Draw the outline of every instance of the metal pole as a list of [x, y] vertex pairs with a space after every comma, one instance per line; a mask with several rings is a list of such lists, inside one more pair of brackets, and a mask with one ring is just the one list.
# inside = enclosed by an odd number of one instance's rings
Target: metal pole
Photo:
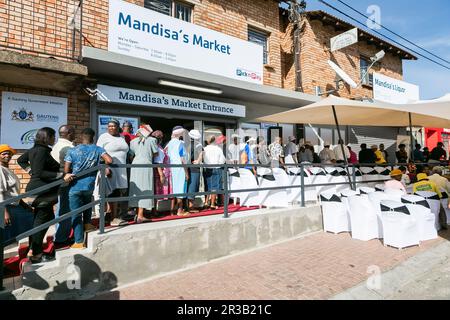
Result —
[[301, 174], [301, 206], [303, 207], [307, 206], [305, 204], [305, 191], [304, 174], [304, 167], [302, 163], [300, 164]]
[[410, 137], [410, 151], [411, 161], [415, 162], [414, 155], [414, 150], [415, 146], [414, 145], [414, 141], [412, 127], [412, 115], [410, 111], [409, 113], [409, 119]]
[[352, 165], [353, 170], [352, 175], [354, 187], [354, 189], [355, 191], [357, 187], [356, 174], [356, 166], [354, 165]]
[[4, 206], [0, 206], [0, 291], [4, 290], [3, 284], [4, 272], [4, 231], [5, 225], [4, 216], [5, 208]]
[[99, 233], [102, 234], [105, 232], [105, 208], [106, 188], [106, 166], [102, 165], [100, 172], [100, 188], [99, 192], [100, 200], [100, 205], [99, 209], [100, 213], [99, 230]]
[[223, 174], [223, 178], [224, 196], [224, 218], [228, 218], [229, 216], [228, 212], [229, 194], [228, 189], [229, 191], [228, 184], [228, 164], [225, 163], [224, 165]]
[[338, 136], [340, 143], [341, 141], [340, 145], [342, 153], [344, 159], [344, 163], [349, 181], [350, 187], [353, 189], [351, 190], [355, 190], [351, 180], [351, 177], [348, 166], [348, 161], [345, 155], [344, 145], [343, 144], [343, 140], [341, 136], [340, 128], [336, 112], [335, 107], [336, 106], [332, 105], [332, 108], [336, 126], [338, 132]]

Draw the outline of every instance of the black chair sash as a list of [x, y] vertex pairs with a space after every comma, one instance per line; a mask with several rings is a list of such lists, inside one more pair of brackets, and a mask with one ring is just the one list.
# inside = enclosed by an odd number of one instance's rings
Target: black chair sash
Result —
[[407, 215], [410, 215], [410, 213], [407, 207], [406, 206], [402, 206], [395, 208], [391, 208], [382, 204], [380, 204], [381, 210], [383, 212], [394, 212], [403, 213]]
[[449, 197], [447, 193], [445, 192], [441, 192], [442, 196], [441, 200], [442, 199], [448, 199]]
[[322, 195], [320, 197], [321, 201], [324, 202], [340, 202], [338, 203], [342, 202], [340, 197], [335, 194], [330, 198], [327, 198]]
[[315, 173], [310, 173], [314, 176], [326, 176], [326, 173], [322, 171]]
[[385, 176], [389, 176], [390, 175], [390, 171], [387, 169], [382, 172], [377, 174], [379, 174]]
[[379, 174], [376, 170], [372, 170], [374, 171], [371, 171], [367, 173], [364, 174], [366, 175], [378, 175]]
[[424, 196], [417, 193], [414, 194], [421, 197], [422, 197], [428, 200], [440, 200], [439, 194], [438, 196], [436, 193], [436, 195], [429, 197]]
[[274, 176], [272, 175], [258, 175], [258, 177], [262, 177], [262, 178], [270, 181], [274, 181], [276, 180]]
[[375, 186], [375, 191], [383, 192], [384, 190], [380, 188], [376, 187]]
[[[302, 174], [301, 172], [297, 173], [294, 173], [290, 171], [288, 173], [289, 176], [301, 176]], [[304, 177], [308, 177], [307, 173], [305, 171], [304, 173]]]
[[230, 173], [230, 177], [238, 177], [239, 179], [240, 175], [238, 171], [235, 172], [231, 174]]
[[427, 201], [426, 200], [422, 200], [415, 202], [410, 201], [402, 198], [401, 201], [402, 203], [409, 204], [413, 204], [422, 206], [427, 208], [430, 209], [430, 207]]

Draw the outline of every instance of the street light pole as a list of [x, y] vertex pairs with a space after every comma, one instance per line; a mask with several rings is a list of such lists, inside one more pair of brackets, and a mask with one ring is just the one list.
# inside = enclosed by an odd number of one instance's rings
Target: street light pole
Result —
[[302, 81], [302, 77], [300, 65], [300, 53], [301, 49], [300, 42], [300, 36], [302, 28], [303, 17], [306, 10], [306, 0], [297, 1], [299, 0], [290, 0], [289, 3], [289, 21], [295, 26], [294, 37], [294, 55], [295, 77], [295, 90], [298, 91], [303, 92]]

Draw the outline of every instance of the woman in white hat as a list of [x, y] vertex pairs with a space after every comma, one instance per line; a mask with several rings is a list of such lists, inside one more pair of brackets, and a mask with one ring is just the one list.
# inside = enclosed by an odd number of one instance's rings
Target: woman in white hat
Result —
[[[153, 168], [131, 168], [130, 179], [129, 196], [132, 197], [129, 203], [129, 207], [134, 208], [138, 208], [135, 218], [135, 222], [138, 224], [151, 221], [144, 217], [144, 209], [154, 210], [154, 199], [136, 199], [135, 197], [143, 196], [153, 194]], [[130, 154], [133, 158], [132, 164], [153, 164], [153, 157], [158, 155], [157, 141], [154, 137], [150, 136], [153, 131], [149, 125], [142, 125], [137, 132], [137, 138], [131, 141], [130, 146]]]
[[[184, 133], [185, 129], [181, 126], [177, 126], [173, 128], [172, 134], [172, 138], [169, 142], [166, 147], [167, 152], [170, 159], [170, 164], [176, 165], [182, 164], [186, 164], [186, 160], [187, 156], [184, 142], [179, 139]], [[187, 189], [187, 182], [189, 179], [189, 173], [187, 168], [176, 167], [178, 168], [171, 168], [171, 172], [172, 188], [173, 194], [181, 194], [186, 193]], [[189, 214], [183, 210], [183, 200], [185, 197], [181, 196], [176, 199], [172, 199], [171, 206], [171, 214], [174, 215], [176, 211], [178, 216], [185, 216]], [[175, 201], [176, 203], [177, 209], [175, 209]]]
[[[189, 136], [191, 140], [190, 157], [190, 163], [195, 164], [200, 164], [202, 160], [203, 147], [200, 141], [202, 137], [200, 132], [195, 129], [189, 131]], [[189, 168], [189, 177], [187, 189], [189, 193], [196, 193], [199, 191], [200, 181], [200, 176], [201, 172], [200, 168]], [[195, 200], [195, 196], [192, 195], [187, 197], [188, 199], [188, 211], [191, 213], [197, 213], [198, 211], [194, 205]]]

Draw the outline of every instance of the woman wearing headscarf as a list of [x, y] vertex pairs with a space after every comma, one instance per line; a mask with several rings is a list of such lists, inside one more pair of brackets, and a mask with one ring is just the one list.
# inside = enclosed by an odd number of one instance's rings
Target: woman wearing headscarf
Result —
[[[120, 122], [112, 118], [108, 123], [108, 131], [100, 136], [97, 142], [97, 146], [101, 147], [113, 158], [113, 164], [121, 164], [123, 165], [127, 163], [127, 156], [129, 149], [124, 137], [120, 135]], [[111, 197], [120, 197], [125, 195], [128, 187], [127, 176], [127, 171], [125, 167], [119, 168], [109, 168], [107, 175], [111, 177], [108, 180], [109, 188], [111, 192], [108, 196]], [[119, 202], [111, 202], [110, 204], [112, 219], [111, 226], [116, 226], [127, 225], [126, 221], [120, 218], [119, 206]]]
[[[40, 188], [63, 177], [63, 173], [60, 170], [60, 165], [51, 155], [51, 148], [55, 143], [55, 130], [45, 126], [37, 131], [33, 147], [23, 154], [17, 161], [22, 168], [30, 173], [31, 177], [26, 189], [27, 192]], [[54, 212], [53, 207], [58, 201], [58, 192], [59, 188], [58, 186], [38, 194], [31, 205], [35, 212], [33, 226], [34, 228], [46, 223], [54, 219]], [[32, 263], [46, 262], [55, 259], [51, 256], [43, 255], [43, 240], [48, 228], [31, 235], [31, 249], [32, 255], [28, 257]]]
[[[136, 199], [135, 197], [143, 196], [153, 194], [153, 168], [131, 168], [130, 181], [129, 196], [132, 197], [128, 204], [132, 208], [138, 208], [135, 218], [135, 222], [139, 224], [144, 222], [148, 222], [151, 220], [144, 217], [144, 209], [149, 209], [153, 211], [154, 205], [154, 199]], [[152, 128], [148, 125], [142, 125], [137, 132], [137, 136], [130, 144], [130, 154], [133, 158], [132, 164], [153, 164], [153, 157], [158, 154], [157, 142], [155, 138], [151, 136]]]
[[[7, 241], [28, 230], [32, 229], [33, 225], [33, 212], [31, 207], [22, 200], [18, 201], [18, 202], [7, 205], [4, 212], [5, 230], [4, 240]], [[0, 146], [0, 202], [1, 202], [19, 195], [20, 185], [20, 180], [9, 167], [9, 163], [16, 151], [8, 145], [4, 144]]]
[[[186, 160], [187, 156], [184, 142], [180, 140], [184, 133], [184, 128], [180, 126], [173, 127], [172, 138], [166, 147], [166, 149], [170, 159], [170, 164], [175, 165], [186, 164]], [[189, 174], [187, 168], [175, 167], [177, 168], [171, 168], [171, 174], [172, 188], [173, 194], [181, 194], [186, 193], [187, 187], [187, 182], [189, 179]], [[183, 199], [186, 198], [181, 196], [176, 199], [176, 212], [178, 216], [184, 216], [189, 215], [183, 209]], [[171, 215], [175, 214], [175, 199], [172, 199], [171, 208]]]
[[[167, 195], [172, 193], [171, 182], [171, 172], [169, 167], [162, 167], [154, 168], [154, 177], [155, 191], [154, 191], [156, 195]], [[157, 130], [152, 133], [152, 137], [154, 137], [157, 141], [158, 154], [154, 157], [153, 162], [155, 164], [161, 164], [168, 165], [170, 164], [170, 160], [166, 151], [162, 146], [162, 142], [164, 137], [163, 132], [159, 130]], [[161, 198], [157, 200], [162, 200]]]

